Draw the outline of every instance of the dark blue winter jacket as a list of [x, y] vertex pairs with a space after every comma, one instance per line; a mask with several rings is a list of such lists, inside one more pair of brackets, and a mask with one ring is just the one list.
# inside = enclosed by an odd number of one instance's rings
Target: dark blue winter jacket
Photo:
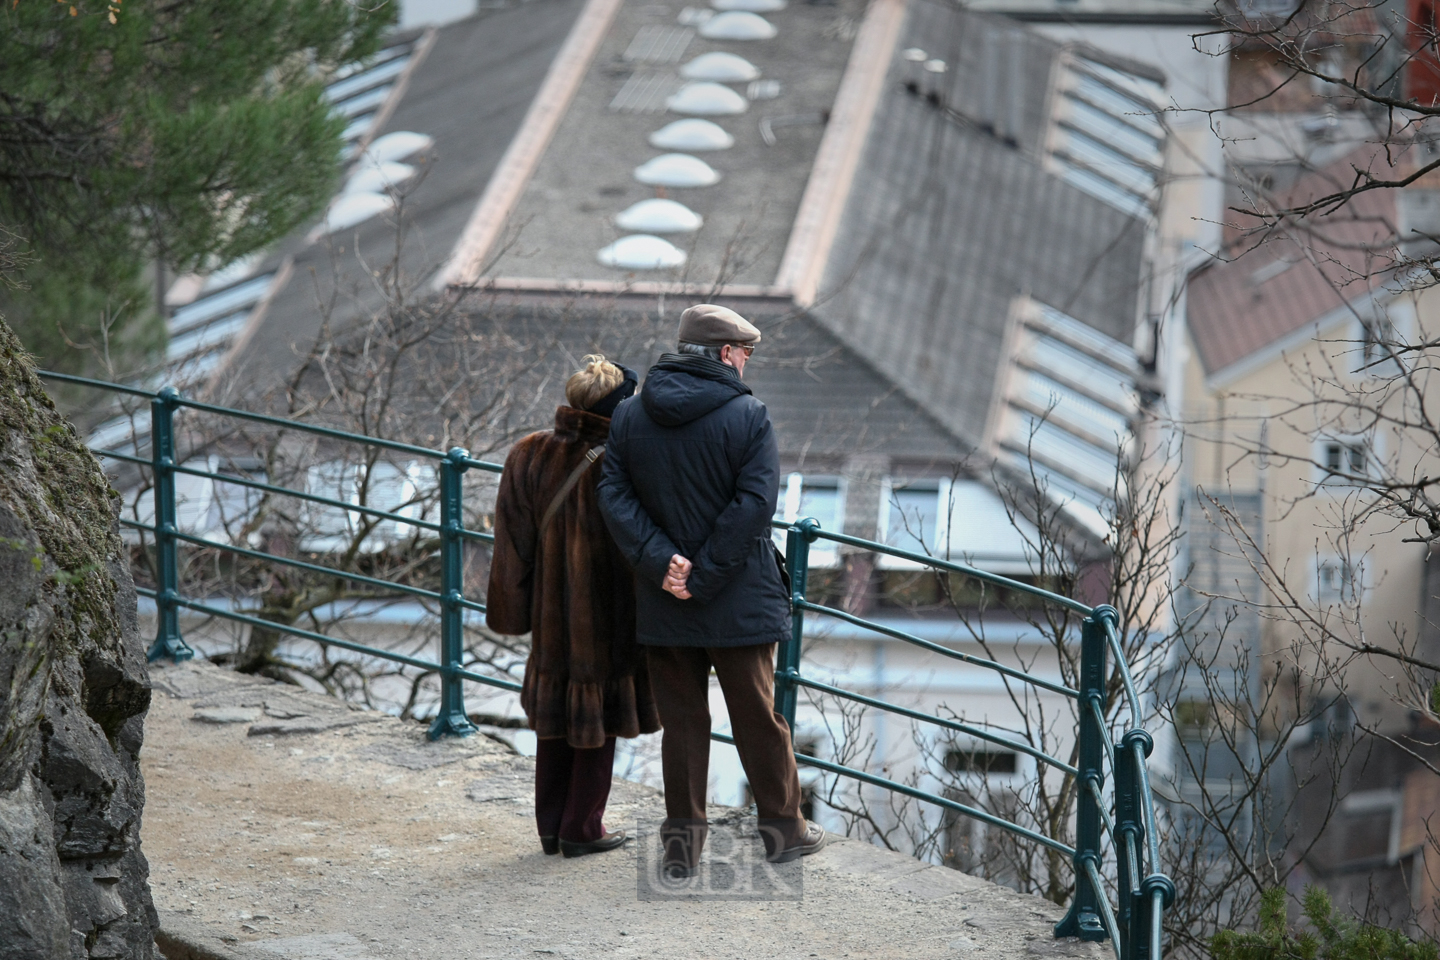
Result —
[[[776, 509], [779, 484], [778, 449], [768, 411], [731, 367], [703, 357], [666, 353], [649, 372], [640, 395], [622, 402], [613, 415], [598, 495], [599, 504], [613, 538], [636, 572], [637, 639], [641, 644], [728, 647], [784, 641], [790, 634], [789, 600], [769, 525]], [[678, 553], [694, 562], [687, 586], [693, 598], [681, 601], [661, 588], [672, 555]]]

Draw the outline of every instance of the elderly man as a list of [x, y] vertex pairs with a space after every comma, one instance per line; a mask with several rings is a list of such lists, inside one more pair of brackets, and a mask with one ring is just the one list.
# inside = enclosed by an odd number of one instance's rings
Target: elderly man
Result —
[[597, 490], [601, 510], [617, 545], [636, 571], [637, 642], [645, 646], [656, 703], [663, 727], [662, 760], [666, 805], [664, 869], [669, 876], [694, 876], [705, 837], [710, 723], [707, 680], [713, 666], [727, 704], [737, 749], [755, 799], [768, 858], [783, 863], [824, 847], [826, 832], [800, 815], [801, 794], [788, 725], [774, 710], [774, 660], [776, 645], [790, 635], [789, 597], [768, 525], [776, 510], [779, 480], [778, 450], [768, 411], [742, 380], [746, 362], [761, 338], [760, 331], [733, 310], [704, 303], [685, 310], [680, 319], [678, 353], [664, 355], [649, 371], [640, 397], [620, 404], [612, 419], [602, 478]]

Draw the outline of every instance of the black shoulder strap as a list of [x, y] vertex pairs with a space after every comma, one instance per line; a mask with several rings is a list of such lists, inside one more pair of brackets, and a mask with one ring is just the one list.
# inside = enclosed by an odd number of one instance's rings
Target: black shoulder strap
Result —
[[588, 450], [580, 464], [571, 472], [548, 506], [539, 528], [539, 534], [542, 539], [546, 530], [565, 499], [591, 465], [593, 465], [605, 451], [604, 445], [599, 445]]

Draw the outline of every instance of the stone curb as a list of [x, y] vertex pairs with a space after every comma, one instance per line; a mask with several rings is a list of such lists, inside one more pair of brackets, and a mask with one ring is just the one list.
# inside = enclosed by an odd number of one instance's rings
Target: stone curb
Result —
[[251, 960], [232, 948], [218, 937], [207, 931], [204, 926], [178, 914], [163, 910], [159, 912], [160, 927], [155, 936], [155, 943], [165, 960]]

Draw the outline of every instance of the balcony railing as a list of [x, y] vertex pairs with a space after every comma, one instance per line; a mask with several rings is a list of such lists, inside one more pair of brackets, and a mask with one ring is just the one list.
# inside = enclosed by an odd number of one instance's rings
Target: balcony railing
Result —
[[[1153, 739], [1139, 724], [1143, 709], [1119, 637], [1116, 610], [1106, 605], [1092, 607], [1044, 589], [965, 565], [830, 531], [808, 518], [774, 525], [785, 531], [793, 617], [792, 637], [779, 650], [775, 680], [776, 706], [794, 729], [799, 691], [804, 688], [956, 732], [1012, 750], [1075, 779], [1074, 846], [979, 808], [873, 773], [797, 752], [798, 763], [921, 801], [1009, 832], [1072, 860], [1075, 889], [1067, 916], [1055, 926], [1055, 936], [1111, 941], [1118, 960], [1161, 960], [1164, 910], [1175, 900], [1175, 886], [1162, 870], [1154, 804], [1146, 766]], [[149, 400], [149, 454], [97, 448], [95, 454], [151, 472], [154, 523], [124, 517], [122, 524], [154, 538], [156, 588], [136, 588], [157, 605], [157, 632], [148, 657], [178, 661], [194, 656], [180, 629], [180, 612], [185, 609], [432, 672], [439, 678], [440, 702], [428, 736], [467, 736], [475, 731], [464, 706], [464, 681], [518, 693], [520, 684], [464, 668], [464, 613], [485, 611], [484, 604], [464, 596], [464, 542], [493, 542], [493, 535], [464, 527], [464, 475], [472, 470], [500, 473], [500, 465], [472, 458], [464, 448], [441, 451], [188, 399], [169, 386], [157, 392], [57, 373], [42, 373], [48, 379]], [[810, 546], [818, 540], [910, 561], [943, 575], [958, 574], [1033, 597], [1082, 617], [1078, 689], [807, 599]], [[1026, 742], [992, 732], [983, 725], [929, 714], [825, 683], [802, 671], [802, 641], [807, 613], [832, 618], [1075, 701], [1078, 721], [1076, 764], [1067, 763]], [[440, 591], [383, 579], [185, 533], [177, 522], [176, 476], [194, 476], [431, 531], [438, 535]], [[175, 414], [183, 408], [434, 462], [439, 476], [439, 523], [181, 463], [176, 451]], [[429, 660], [257, 617], [186, 594], [180, 588], [180, 550], [187, 547], [205, 548], [424, 599], [439, 605], [440, 625], [438, 659]], [[1132, 727], [1113, 742], [1106, 719], [1108, 658], [1113, 657]], [[1116, 903], [1111, 902], [1104, 874], [1114, 862]], [[1107, 767], [1111, 778], [1110, 804], [1104, 793]], [[714, 740], [733, 744], [731, 737], [713, 732]]]

